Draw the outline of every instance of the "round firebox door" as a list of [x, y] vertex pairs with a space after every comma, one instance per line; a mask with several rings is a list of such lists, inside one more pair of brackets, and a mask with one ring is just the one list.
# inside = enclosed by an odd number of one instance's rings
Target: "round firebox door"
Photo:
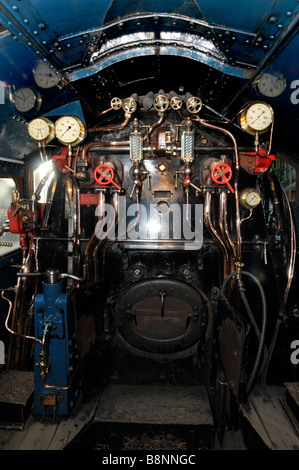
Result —
[[186, 350], [204, 337], [207, 322], [205, 310], [202, 309], [202, 298], [199, 290], [189, 284], [179, 280], [163, 278], [144, 280], [136, 283], [127, 288], [121, 295], [117, 304], [115, 312], [119, 332], [128, 343], [141, 350], [154, 353], [171, 353]]

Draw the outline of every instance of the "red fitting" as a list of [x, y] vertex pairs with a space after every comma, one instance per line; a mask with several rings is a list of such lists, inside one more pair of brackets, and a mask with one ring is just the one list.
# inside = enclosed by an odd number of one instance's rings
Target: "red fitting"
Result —
[[214, 166], [211, 172], [211, 177], [214, 182], [218, 184], [226, 184], [232, 193], [234, 193], [234, 189], [232, 187], [229, 182], [232, 176], [232, 170], [230, 166], [228, 164], [220, 162]]
[[114, 178], [114, 171], [109, 165], [105, 164], [101, 164], [96, 167], [94, 171], [94, 177], [96, 182], [101, 186], [106, 186], [112, 183], [116, 188], [121, 189], [119, 185], [115, 183]]

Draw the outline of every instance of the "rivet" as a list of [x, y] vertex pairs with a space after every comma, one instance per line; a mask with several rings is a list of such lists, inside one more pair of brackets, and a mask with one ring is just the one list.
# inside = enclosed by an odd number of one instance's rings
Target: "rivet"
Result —
[[277, 20], [277, 17], [275, 16], [270, 16], [268, 20], [270, 24], [274, 24]]
[[287, 17], [291, 17], [292, 16], [292, 12], [290, 11], [288, 11], [285, 13]]
[[24, 22], [26, 25], [30, 23], [31, 22], [27, 19], [24, 19]]
[[12, 6], [12, 10], [15, 12], [17, 12], [19, 10], [17, 6]]
[[33, 35], [38, 36], [39, 34], [39, 33], [36, 29], [34, 32], [33, 30]]
[[38, 26], [40, 30], [45, 30], [46, 29], [46, 25], [44, 23], [40, 23]]

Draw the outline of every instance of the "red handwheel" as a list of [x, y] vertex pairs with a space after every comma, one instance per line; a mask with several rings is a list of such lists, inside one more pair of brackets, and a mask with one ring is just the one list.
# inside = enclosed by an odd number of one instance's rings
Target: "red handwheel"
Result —
[[214, 182], [218, 184], [226, 184], [232, 193], [234, 193], [234, 189], [232, 187], [229, 182], [232, 176], [232, 170], [230, 166], [228, 164], [224, 163], [217, 163], [213, 168], [211, 172], [211, 177]]
[[94, 177], [97, 183], [101, 185], [105, 186], [111, 183], [116, 187], [119, 189], [122, 189], [119, 185], [115, 183], [114, 178], [114, 171], [109, 165], [105, 164], [101, 164], [96, 167], [94, 171]]

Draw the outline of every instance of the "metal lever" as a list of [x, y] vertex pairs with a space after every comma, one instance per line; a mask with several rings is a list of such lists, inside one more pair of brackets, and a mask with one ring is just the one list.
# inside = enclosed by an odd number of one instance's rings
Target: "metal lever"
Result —
[[66, 278], [69, 278], [78, 281], [84, 281], [86, 277], [80, 277], [67, 273], [61, 273], [56, 269], [48, 269], [46, 272], [42, 273], [23, 273], [21, 272], [17, 273], [17, 276], [22, 277], [42, 277], [44, 278], [46, 283], [49, 284], [53, 284], [59, 282], [59, 280]]
[[164, 300], [166, 293], [163, 289], [161, 292], [160, 290], [161, 304], [161, 316], [163, 319], [164, 315]]

